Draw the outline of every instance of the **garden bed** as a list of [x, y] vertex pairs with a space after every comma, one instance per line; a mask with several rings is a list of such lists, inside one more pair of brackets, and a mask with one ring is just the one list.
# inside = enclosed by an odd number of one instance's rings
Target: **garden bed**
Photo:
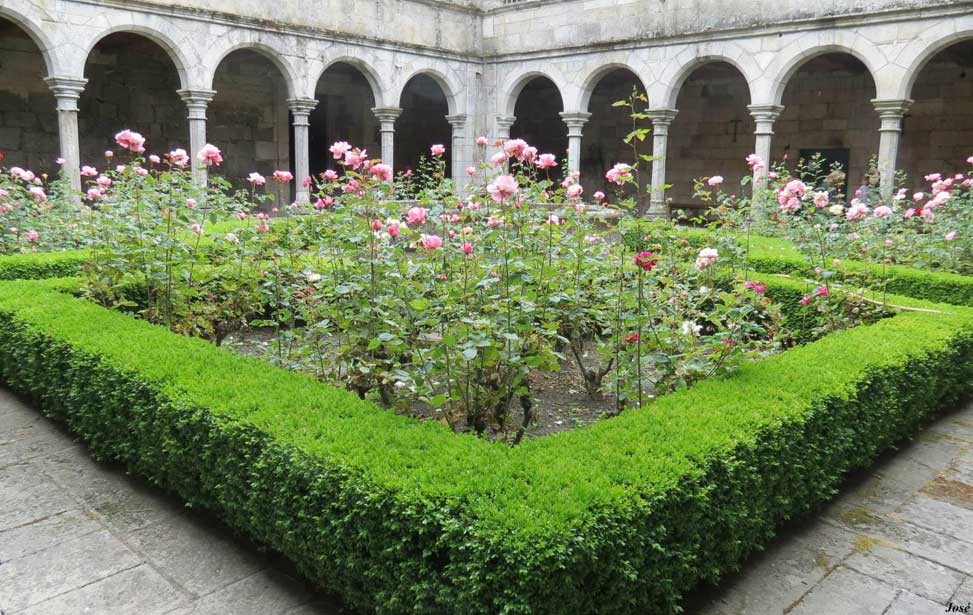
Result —
[[382, 411], [350, 394], [63, 294], [45, 282], [0, 283], [0, 361], [4, 381], [85, 438], [99, 456], [116, 459], [191, 503], [217, 511], [231, 525], [290, 557], [311, 580], [342, 594], [351, 605], [379, 613], [675, 613], [681, 595], [701, 580], [714, 580], [773, 535], [776, 525], [825, 501], [848, 470], [868, 464], [882, 450], [913, 432], [927, 415], [970, 392], [973, 381], [973, 310], [895, 297], [895, 303], [939, 312], [904, 312], [875, 324], [843, 331], [760, 362], [744, 365], [729, 377], [707, 381], [588, 428], [527, 442], [513, 449]]

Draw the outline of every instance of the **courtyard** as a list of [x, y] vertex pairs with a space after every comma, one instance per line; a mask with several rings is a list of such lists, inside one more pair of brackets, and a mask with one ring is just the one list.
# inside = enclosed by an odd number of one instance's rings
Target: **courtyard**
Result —
[[[967, 1], [879, 2], [873, 7], [742, 6], [714, 15], [640, 1], [382, 0], [373, 13], [352, 2], [309, 13], [287, 0], [270, 11], [213, 0], [121, 6], [111, 0], [2, 0], [0, 15], [0, 614], [416, 613], [895, 614], [967, 612], [973, 593], [973, 95], [973, 14]], [[548, 4], [585, 16], [580, 27]]]

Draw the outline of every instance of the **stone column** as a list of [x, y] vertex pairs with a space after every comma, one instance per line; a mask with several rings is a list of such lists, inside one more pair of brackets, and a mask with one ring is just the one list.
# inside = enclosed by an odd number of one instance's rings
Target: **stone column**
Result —
[[774, 123], [784, 109], [782, 105], [760, 105], [756, 104], [747, 106], [755, 122], [755, 146], [754, 153], [764, 162], [764, 168], [755, 170], [753, 179], [754, 184], [766, 177], [771, 160], [771, 152]]
[[80, 146], [78, 126], [78, 100], [88, 80], [63, 77], [49, 77], [44, 79], [56, 97], [60, 146], [60, 157], [64, 159], [63, 170], [73, 189], [81, 191], [80, 164]]
[[880, 140], [878, 162], [878, 169], [880, 176], [880, 190], [883, 197], [890, 198], [895, 188], [894, 181], [901, 130], [901, 126], [903, 117], [913, 103], [911, 99], [872, 99], [872, 103], [880, 117]]
[[496, 118], [496, 125], [495, 138], [498, 140], [506, 140], [510, 139], [510, 132], [511, 128], [516, 121], [516, 117], [512, 115], [498, 115]]
[[208, 105], [216, 95], [215, 90], [201, 89], [184, 89], [177, 92], [186, 105], [188, 110], [189, 131], [190, 135], [189, 152], [191, 159], [193, 179], [196, 185], [202, 187], [206, 186], [208, 177], [207, 168], [198, 158], [197, 154], [207, 143], [206, 126], [207, 118], [206, 114]]
[[568, 128], [568, 172], [579, 172], [581, 160], [581, 148], [582, 128], [591, 116], [591, 113], [583, 112], [561, 112], [560, 115]]
[[451, 143], [450, 148], [452, 177], [457, 187], [464, 187], [468, 182], [468, 178], [465, 172], [465, 168], [469, 165], [469, 159], [466, 153], [466, 129], [467, 115], [463, 114], [458, 114], [454, 115], [447, 115], [446, 120], [450, 124], [452, 131]]
[[317, 105], [318, 101], [312, 98], [292, 98], [287, 101], [292, 117], [294, 140], [294, 146], [295, 202], [299, 204], [309, 204], [309, 188], [303, 184], [309, 174], [309, 116], [311, 112]]
[[384, 163], [394, 168], [394, 141], [395, 125], [396, 119], [402, 114], [402, 109], [397, 107], [389, 107], [385, 108], [372, 108], [371, 110], [380, 123], [381, 145], [381, 156]]
[[679, 111], [673, 108], [657, 108], [646, 111], [652, 122], [653, 148], [652, 152], [651, 185], [650, 207], [646, 215], [650, 218], [668, 218], [669, 213], [665, 198], [667, 154], [667, 144], [669, 127]]

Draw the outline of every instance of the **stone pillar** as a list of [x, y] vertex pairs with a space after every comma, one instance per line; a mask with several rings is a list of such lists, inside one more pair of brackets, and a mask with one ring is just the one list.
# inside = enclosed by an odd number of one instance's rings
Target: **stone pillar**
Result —
[[394, 168], [394, 141], [395, 125], [396, 119], [402, 114], [402, 109], [397, 107], [390, 107], [386, 108], [372, 108], [371, 110], [380, 123], [381, 145], [381, 158], [384, 163]]
[[890, 198], [895, 188], [894, 181], [901, 130], [901, 125], [903, 117], [913, 103], [911, 99], [873, 99], [872, 102], [880, 117], [880, 140], [878, 162], [878, 169], [880, 176], [880, 190], [883, 197]]
[[763, 167], [756, 170], [753, 177], [754, 184], [766, 177], [771, 160], [771, 152], [774, 123], [785, 107], [779, 105], [749, 105], [748, 108], [755, 122], [755, 147], [754, 152], [764, 163]]
[[452, 131], [451, 143], [450, 148], [452, 177], [457, 187], [464, 187], [468, 182], [468, 178], [465, 172], [465, 168], [469, 165], [469, 158], [466, 154], [466, 129], [467, 115], [463, 114], [458, 114], [454, 115], [447, 115], [446, 120], [450, 124]]
[[207, 118], [206, 113], [208, 106], [216, 94], [215, 90], [201, 89], [184, 89], [177, 92], [186, 105], [188, 110], [189, 134], [190, 132], [189, 154], [191, 158], [193, 180], [196, 185], [202, 187], [206, 186], [208, 175], [206, 167], [196, 154], [207, 144], [206, 125]]
[[511, 128], [516, 121], [516, 117], [512, 115], [498, 115], [496, 118], [496, 125], [495, 138], [498, 140], [506, 140], [510, 139], [510, 132]]
[[650, 205], [647, 216], [651, 218], [669, 218], [669, 213], [665, 198], [667, 153], [667, 144], [669, 127], [679, 111], [673, 108], [657, 108], [646, 111], [652, 122], [653, 142], [651, 176], [651, 188]]
[[318, 101], [312, 98], [292, 98], [287, 101], [292, 117], [294, 140], [294, 150], [295, 202], [299, 204], [309, 204], [309, 188], [303, 184], [309, 175], [309, 116], [311, 112], [317, 105]]
[[579, 172], [581, 160], [581, 148], [582, 128], [591, 116], [591, 113], [583, 112], [561, 112], [560, 115], [568, 128], [568, 172]]
[[60, 146], [60, 156], [65, 161], [63, 165], [64, 173], [73, 189], [81, 191], [80, 164], [80, 146], [78, 126], [78, 100], [88, 80], [63, 77], [49, 77], [44, 80], [53, 92], [56, 99]]

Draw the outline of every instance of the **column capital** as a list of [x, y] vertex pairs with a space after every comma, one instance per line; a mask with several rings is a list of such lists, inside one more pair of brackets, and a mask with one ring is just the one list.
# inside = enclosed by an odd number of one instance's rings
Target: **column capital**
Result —
[[656, 108], [654, 109], [648, 109], [646, 113], [652, 121], [653, 126], [669, 126], [678, 114], [678, 110], [674, 108]]
[[396, 119], [400, 116], [403, 110], [398, 107], [376, 107], [371, 109], [374, 116], [382, 123], [390, 122], [394, 123]]
[[460, 130], [464, 128], [468, 118], [466, 114], [456, 114], [452, 115], [447, 115], [444, 117], [454, 130]]
[[212, 101], [216, 94], [216, 90], [204, 89], [186, 89], [177, 90], [177, 93], [186, 105], [189, 112], [188, 118], [192, 120], [205, 120], [208, 104]]
[[77, 102], [87, 83], [87, 79], [55, 76], [51, 76], [44, 79], [53, 93], [57, 101], [57, 109], [60, 111], [78, 111]]
[[567, 126], [569, 135], [576, 134], [580, 136], [582, 128], [590, 118], [592, 114], [587, 112], [560, 112], [559, 115]]
[[895, 120], [900, 120], [910, 108], [914, 101], [911, 99], [872, 99], [871, 102], [882, 120], [890, 119]]
[[294, 124], [307, 125], [308, 115], [316, 108], [318, 101], [313, 98], [298, 98], [290, 98], [286, 100], [289, 109], [294, 118]]
[[755, 121], [763, 121], [773, 123], [780, 115], [784, 109], [784, 105], [770, 104], [752, 104], [747, 106], [747, 107]]
[[495, 119], [498, 128], [505, 128], [509, 130], [513, 125], [516, 121], [516, 116], [510, 115], [497, 115]]

